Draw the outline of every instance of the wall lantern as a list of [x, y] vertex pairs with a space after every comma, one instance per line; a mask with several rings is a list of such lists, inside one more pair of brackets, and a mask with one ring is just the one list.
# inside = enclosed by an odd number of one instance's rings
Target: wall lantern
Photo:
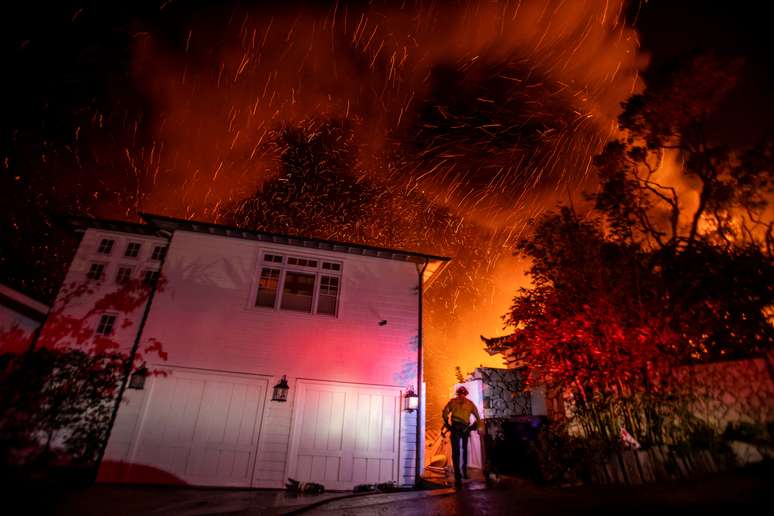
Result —
[[144, 364], [141, 367], [131, 374], [129, 383], [128, 388], [130, 389], [143, 390], [144, 388], [146, 379], [148, 375], [148, 371]]
[[414, 390], [413, 386], [410, 386], [406, 392], [404, 396], [404, 410], [411, 412], [418, 409], [419, 403], [419, 397]]
[[272, 401], [286, 402], [289, 389], [289, 384], [288, 386], [286, 375], [283, 375], [279, 382], [274, 386], [273, 391]]

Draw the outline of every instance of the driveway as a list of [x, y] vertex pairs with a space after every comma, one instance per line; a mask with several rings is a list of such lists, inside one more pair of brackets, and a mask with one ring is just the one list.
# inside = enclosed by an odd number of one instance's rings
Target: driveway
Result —
[[744, 514], [769, 514], [774, 504], [774, 466], [768, 464], [705, 478], [670, 483], [633, 486], [586, 486], [563, 488], [543, 487], [524, 481], [513, 480], [493, 489], [478, 489], [478, 484], [466, 485], [458, 492], [448, 490], [412, 495], [403, 494], [395, 495], [387, 494], [330, 502], [305, 513], [312, 515], [390, 516], [437, 515], [479, 516], [500, 515], [549, 515], [553, 514], [592, 515], [615, 513], [627, 516], [634, 514], [653, 516], [665, 516], [669, 514], [723, 514], [730, 516]]
[[10, 489], [3, 506], [16, 508], [2, 514], [107, 515], [167, 515], [194, 516], [218, 514], [261, 515], [295, 514], [326, 515], [406, 515], [459, 515], [463, 516], [571, 514], [575, 515], [616, 513], [627, 516], [634, 514], [662, 516], [676, 512], [680, 514], [768, 514], [774, 505], [774, 463], [756, 465], [745, 469], [688, 481], [634, 486], [584, 486], [564, 488], [539, 486], [525, 480], [511, 479], [494, 488], [486, 489], [482, 482], [472, 481], [456, 492], [453, 488], [386, 494], [351, 495], [346, 493], [327, 493], [315, 496], [294, 495], [280, 491], [96, 485], [83, 488], [59, 488], [39, 486]]

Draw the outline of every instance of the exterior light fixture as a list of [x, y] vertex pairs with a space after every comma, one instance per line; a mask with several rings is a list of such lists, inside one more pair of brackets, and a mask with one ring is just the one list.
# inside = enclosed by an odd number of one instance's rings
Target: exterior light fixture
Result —
[[410, 413], [418, 409], [419, 403], [419, 396], [414, 390], [413, 386], [410, 386], [406, 392], [404, 396], [404, 409]]
[[273, 391], [272, 401], [286, 402], [289, 389], [289, 384], [288, 386], [286, 375], [283, 375], [279, 382], [274, 386]]
[[143, 390], [144, 388], [146, 379], [148, 375], [148, 371], [144, 364], [142, 366], [131, 374], [129, 383], [128, 388], [130, 389]]

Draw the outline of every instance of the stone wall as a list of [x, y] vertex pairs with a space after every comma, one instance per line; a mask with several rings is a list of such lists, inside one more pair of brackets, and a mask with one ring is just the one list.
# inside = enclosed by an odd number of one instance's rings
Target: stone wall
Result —
[[684, 392], [691, 400], [691, 410], [694, 415], [704, 420], [721, 432], [729, 423], [734, 424], [741, 423], [766, 424], [774, 421], [774, 381], [772, 377], [774, 356], [770, 354], [767, 358], [726, 361], [680, 368], [675, 371], [677, 384], [683, 386]]
[[529, 392], [522, 392], [523, 386], [523, 381], [518, 370], [513, 369], [477, 368], [472, 375], [472, 379], [480, 379], [482, 383], [483, 399], [483, 412], [482, 417], [486, 419], [495, 418], [509, 418], [532, 415], [531, 397]]

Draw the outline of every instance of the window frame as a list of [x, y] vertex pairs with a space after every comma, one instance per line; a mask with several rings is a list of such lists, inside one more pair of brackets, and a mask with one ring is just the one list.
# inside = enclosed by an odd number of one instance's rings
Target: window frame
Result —
[[[160, 244], [153, 244], [153, 247], [150, 260], [154, 261], [158, 261], [160, 262], [164, 260], [168, 251], [168, 245]], [[157, 251], [161, 250], [160, 251], [157, 257]]]
[[[131, 281], [134, 275], [135, 271], [135, 267], [131, 265], [123, 264], [117, 264], [116, 272], [113, 279], [114, 279], [115, 284], [119, 285], [123, 285]], [[122, 269], [129, 269], [129, 277], [126, 281], [122, 282], [118, 281], [118, 276]]]
[[[256, 309], [278, 310], [279, 301], [281, 297], [281, 288], [284, 282], [284, 270], [277, 264], [269, 262], [259, 263], [258, 272], [256, 276], [255, 286], [253, 290], [252, 301], [252, 307]], [[262, 305], [258, 305], [258, 297], [260, 290], [260, 282], [263, 277], [263, 270], [274, 270], [278, 271], [277, 282], [272, 306]]]
[[[107, 276], [108, 263], [99, 261], [90, 261], [88, 270], [86, 272], [86, 277], [87, 281], [101, 282], [106, 280]], [[102, 267], [100, 277], [96, 278], [92, 277], [91, 272], [95, 265], [98, 265]]]
[[[140, 279], [142, 280], [143, 284], [149, 287], [153, 287], [157, 284], [160, 277], [160, 269], [148, 268], [144, 268], [142, 272], [142, 276]], [[155, 274], [155, 278], [153, 282], [149, 282], [147, 279], [148, 273]]]
[[[135, 240], [128, 240], [123, 255], [124, 258], [139, 259], [141, 250], [142, 250], [142, 246], [143, 242], [139, 242]], [[131, 246], [137, 245], [137, 251], [135, 255], [128, 254]]]
[[[105, 236], [101, 236], [97, 247], [96, 253], [100, 255], [108, 256], [112, 255], [113, 251], [116, 247], [116, 243], [117, 243], [116, 239], [107, 237]], [[103, 244], [106, 242], [110, 242], [107, 252], [103, 250]]]
[[[96, 335], [103, 337], [109, 337], [114, 335], [116, 331], [118, 318], [118, 314], [114, 312], [104, 312], [100, 314], [100, 320], [98, 321], [94, 331]], [[111, 317], [112, 319], [109, 326], [110, 328], [110, 332], [106, 333], [99, 330], [103, 326], [103, 322], [106, 317]]]
[[[314, 257], [299, 255], [274, 250], [260, 249], [258, 253], [248, 307], [254, 310], [268, 310], [303, 316], [319, 316], [338, 319], [340, 315], [343, 284], [343, 261], [325, 257]], [[305, 311], [282, 308], [287, 272], [292, 272], [314, 276], [312, 302], [310, 311]], [[280, 270], [273, 307], [257, 304], [261, 278], [264, 269]], [[322, 276], [338, 278], [338, 283], [334, 309], [334, 313], [318, 313]], [[306, 265], [296, 265], [288, 263], [290, 258], [316, 262], [316, 267], [310, 267]], [[265, 259], [266, 255], [282, 258], [281, 262]], [[337, 265], [337, 267], [322, 268], [324, 263]]]

